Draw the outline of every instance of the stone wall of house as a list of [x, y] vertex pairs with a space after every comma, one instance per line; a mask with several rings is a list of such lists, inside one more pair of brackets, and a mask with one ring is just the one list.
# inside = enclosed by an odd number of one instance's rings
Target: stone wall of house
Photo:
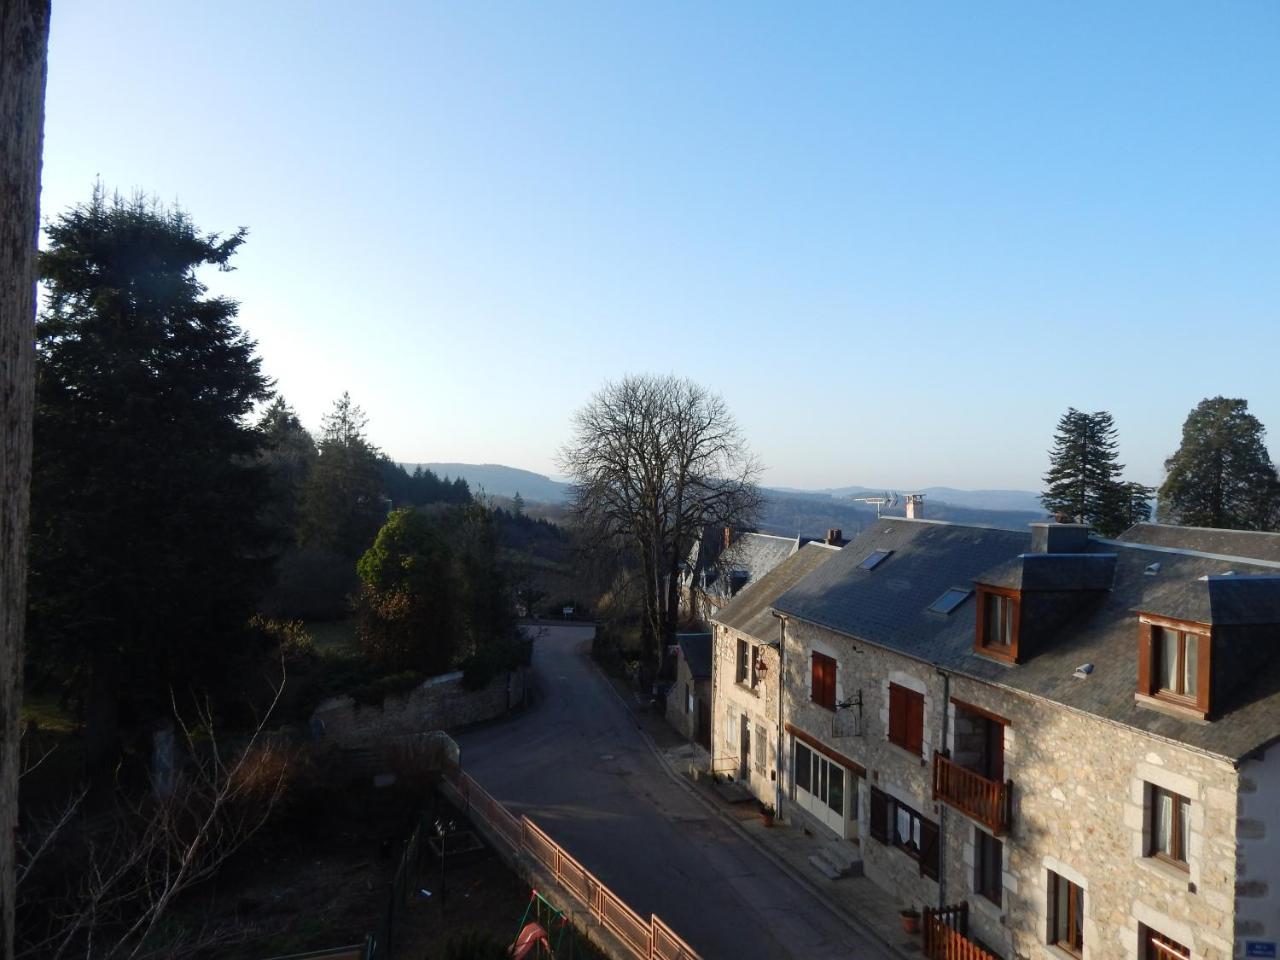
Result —
[[1241, 765], [1238, 792], [1236, 895], [1236, 956], [1246, 957], [1246, 943], [1250, 940], [1273, 944], [1280, 940], [1280, 795], [1280, 746], [1272, 746], [1260, 757]]
[[[1005, 777], [1013, 783], [1012, 827], [1003, 841], [1004, 904], [999, 907], [974, 892], [975, 824], [953, 808], [946, 811], [944, 899], [970, 901], [971, 933], [1009, 955], [1029, 957], [1061, 956], [1047, 945], [1050, 870], [1084, 887], [1084, 960], [1138, 960], [1142, 925], [1189, 946], [1195, 960], [1230, 957], [1233, 949], [1233, 903], [1236, 887], [1236, 775], [1231, 764], [1104, 720], [959, 677], [951, 677], [949, 696], [985, 709], [1009, 720], [1005, 733]], [[1147, 856], [1152, 784], [1190, 799], [1190, 851], [1187, 871]]]
[[[865, 874], [904, 904], [929, 905], [970, 902], [970, 933], [1007, 957], [1063, 959], [1066, 955], [1047, 945], [1050, 869], [1085, 888], [1084, 960], [1137, 960], [1144, 925], [1191, 948], [1194, 960], [1224, 958], [1233, 955], [1235, 898], [1255, 898], [1241, 912], [1240, 932], [1275, 930], [1278, 899], [1269, 894], [1280, 882], [1262, 874], [1279, 872], [1280, 855], [1270, 844], [1280, 842], [1280, 754], [1243, 777], [1246, 791], [1256, 785], [1257, 801], [1244, 793], [1237, 839], [1237, 775], [1228, 762], [1056, 705], [959, 677], [942, 677], [934, 667], [800, 621], [787, 622], [785, 720], [866, 768], [866, 780], [859, 785], [859, 830]], [[1013, 782], [1013, 828], [1003, 839], [1003, 904], [997, 905], [975, 893], [976, 823], [950, 806], [932, 801], [932, 755], [940, 746], [955, 752], [955, 698], [1007, 719], [1004, 735], [1005, 778]], [[867, 786], [875, 786], [940, 825], [942, 834], [941, 883], [920, 876], [918, 864], [904, 851], [869, 838]], [[1152, 784], [1190, 799], [1190, 868], [1184, 871], [1147, 856]], [[888, 683], [915, 689], [924, 696], [924, 755], [916, 758], [888, 740]], [[862, 701], [861, 724], [851, 723], [810, 702], [810, 654], [816, 650], [837, 659], [837, 701]], [[785, 814], [819, 832], [825, 829], [791, 802]], [[787, 796], [794, 796], [790, 737], [784, 763]], [[1242, 862], [1239, 886], [1236, 865], [1238, 838]], [[1265, 918], [1244, 915], [1255, 907]]]
[[709, 696], [709, 682], [705, 680], [699, 681], [694, 679], [686, 661], [681, 656], [677, 662], [675, 682], [668, 692], [665, 711], [666, 720], [683, 736], [693, 740], [697, 734], [698, 700]]
[[[869, 787], [875, 786], [929, 820], [939, 822], [939, 806], [933, 802], [929, 762], [940, 741], [939, 711], [942, 701], [942, 681], [933, 667], [850, 639], [812, 624], [791, 620], [786, 624], [786, 721], [866, 768], [866, 780], [857, 784], [859, 838], [865, 875], [900, 899], [902, 905], [935, 906], [939, 903], [939, 883], [920, 874], [919, 862], [904, 851], [871, 838], [868, 829]], [[922, 693], [924, 701], [924, 756], [915, 756], [888, 740], [889, 686], [891, 682]], [[815, 651], [837, 659], [836, 702], [862, 702], [834, 713], [811, 702], [811, 655]], [[816, 824], [793, 802], [786, 815], [803, 821], [816, 831], [831, 830]], [[786, 780], [790, 797], [795, 795], [790, 741], [787, 737]]]
[[441, 729], [447, 730], [498, 717], [524, 702], [527, 680], [526, 669], [522, 669], [497, 676], [481, 689], [472, 691], [463, 687], [461, 671], [430, 678], [414, 689], [404, 694], [388, 696], [381, 705], [359, 705], [349, 696], [333, 697], [321, 703], [312, 716], [312, 728], [321, 727], [327, 743], [346, 748], [378, 747], [386, 738]]
[[[747, 716], [750, 723], [753, 753], [744, 784], [760, 801], [776, 804], [778, 786], [773, 776], [777, 769], [778, 717], [778, 652], [776, 648], [758, 642], [755, 638], [720, 624], [713, 624], [712, 755], [716, 772], [729, 772], [740, 753], [740, 725], [742, 716]], [[737, 645], [740, 639], [747, 642], [763, 667], [755, 676], [755, 686], [736, 683]], [[765, 743], [762, 769], [756, 762], [755, 744], [762, 739]]]

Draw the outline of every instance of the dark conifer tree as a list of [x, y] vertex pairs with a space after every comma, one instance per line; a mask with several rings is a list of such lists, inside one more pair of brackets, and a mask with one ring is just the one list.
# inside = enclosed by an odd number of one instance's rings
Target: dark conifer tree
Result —
[[1260, 530], [1275, 528], [1280, 483], [1265, 443], [1265, 430], [1260, 421], [1248, 412], [1247, 400], [1216, 397], [1202, 400], [1184, 422], [1181, 446], [1165, 463], [1166, 479], [1159, 492], [1158, 512], [1160, 520], [1181, 525]]
[[1111, 414], [1105, 411], [1087, 413], [1071, 408], [1059, 419], [1054, 447], [1050, 452], [1050, 468], [1045, 477], [1046, 490], [1040, 499], [1048, 512], [1068, 517], [1075, 522], [1085, 523], [1102, 533], [1113, 536], [1126, 526], [1125, 519], [1129, 512], [1126, 488], [1119, 478], [1124, 466], [1117, 462], [1117, 432]]
[[354, 561], [369, 547], [387, 515], [380, 451], [366, 439], [367, 417], [345, 392], [334, 405], [333, 411], [324, 418], [317, 461], [308, 476], [302, 499], [299, 539], [303, 546], [331, 551]]

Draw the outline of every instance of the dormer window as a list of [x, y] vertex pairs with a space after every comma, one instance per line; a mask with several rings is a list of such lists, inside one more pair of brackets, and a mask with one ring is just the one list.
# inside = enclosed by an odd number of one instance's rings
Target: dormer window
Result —
[[1142, 614], [1139, 625], [1138, 698], [1184, 710], [1203, 719], [1209, 712], [1209, 678], [1211, 643], [1210, 629], [1208, 625], [1173, 620]]
[[1018, 655], [1020, 608], [1020, 597], [1017, 591], [999, 588], [979, 586], [977, 593], [977, 631], [975, 641], [975, 650], [988, 656], [1016, 662]]

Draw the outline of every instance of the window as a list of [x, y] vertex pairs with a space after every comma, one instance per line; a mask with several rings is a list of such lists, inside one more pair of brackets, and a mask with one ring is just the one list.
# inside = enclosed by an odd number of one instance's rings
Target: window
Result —
[[1150, 855], [1186, 868], [1188, 858], [1190, 819], [1189, 815], [1190, 803], [1188, 799], [1165, 789], [1154, 786], [1150, 787], [1151, 804], [1150, 829], [1148, 850]]
[[757, 774], [762, 776], [765, 774], [766, 760], [766, 732], [763, 725], [757, 724], [756, 726], [754, 748], [755, 746], [755, 770]]
[[1141, 930], [1142, 942], [1142, 960], [1190, 960], [1190, 949], [1150, 928], [1143, 926]]
[[923, 754], [923, 695], [907, 688], [891, 683], [889, 687], [889, 724], [888, 739], [895, 744], [918, 756]]
[[736, 680], [737, 684], [749, 685], [751, 657], [750, 645], [744, 639], [739, 639], [737, 643], [736, 660]]
[[844, 803], [846, 772], [843, 767], [800, 743], [795, 744], [795, 765], [794, 779], [797, 787], [825, 805], [833, 812], [840, 816], [844, 816]]
[[797, 742], [794, 746], [794, 768], [793, 777], [796, 787], [812, 794], [811, 782], [813, 752], [806, 746]]
[[862, 560], [858, 565], [860, 569], [868, 571], [873, 570], [889, 556], [894, 551], [890, 550], [875, 550]]
[[1049, 877], [1049, 924], [1048, 939], [1050, 943], [1077, 955], [1082, 955], [1083, 946], [1084, 892], [1082, 888], [1050, 870]]
[[977, 593], [977, 626], [975, 642], [975, 650], [989, 656], [1017, 662], [1018, 654], [1020, 619], [1020, 597], [1017, 591], [979, 586]]
[[871, 787], [869, 801], [869, 825], [871, 836], [878, 841], [898, 848], [917, 861], [921, 875], [937, 880], [939, 871], [939, 833], [937, 824], [922, 817], [917, 811], [875, 787]]
[[812, 702], [829, 710], [834, 710], [836, 703], [836, 681], [837, 663], [835, 659], [817, 652], [812, 652], [812, 677], [811, 698]]
[[979, 828], [974, 827], [975, 864], [974, 879], [974, 890], [998, 906], [1002, 906], [1003, 888], [1002, 882], [1003, 866], [1003, 847], [1002, 842]]
[[1152, 623], [1144, 619], [1139, 623], [1139, 649], [1138, 694], [1148, 696], [1204, 717], [1209, 715], [1210, 684], [1209, 680], [1211, 640], [1207, 627], [1175, 621]]
[[1155, 627], [1153, 631], [1153, 644], [1156, 661], [1156, 690], [1160, 694], [1196, 699], [1198, 687], [1198, 649], [1199, 637], [1195, 634], [1169, 628]]
[[927, 608], [929, 611], [945, 615], [951, 614], [973, 591], [965, 588], [953, 587], [945, 592]]

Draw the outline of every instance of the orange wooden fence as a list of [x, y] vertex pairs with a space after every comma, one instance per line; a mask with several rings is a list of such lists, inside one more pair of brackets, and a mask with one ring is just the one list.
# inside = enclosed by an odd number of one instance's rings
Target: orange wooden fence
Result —
[[968, 903], [962, 903], [937, 909], [925, 908], [923, 912], [924, 954], [930, 960], [1000, 960], [967, 936], [968, 916]]
[[470, 814], [480, 818], [514, 849], [528, 852], [548, 869], [560, 884], [584, 905], [596, 920], [618, 937], [639, 960], [701, 960], [700, 956], [664, 922], [654, 914], [645, 920], [525, 815], [517, 818], [467, 774], [459, 769], [446, 767], [443, 775], [466, 803]]

